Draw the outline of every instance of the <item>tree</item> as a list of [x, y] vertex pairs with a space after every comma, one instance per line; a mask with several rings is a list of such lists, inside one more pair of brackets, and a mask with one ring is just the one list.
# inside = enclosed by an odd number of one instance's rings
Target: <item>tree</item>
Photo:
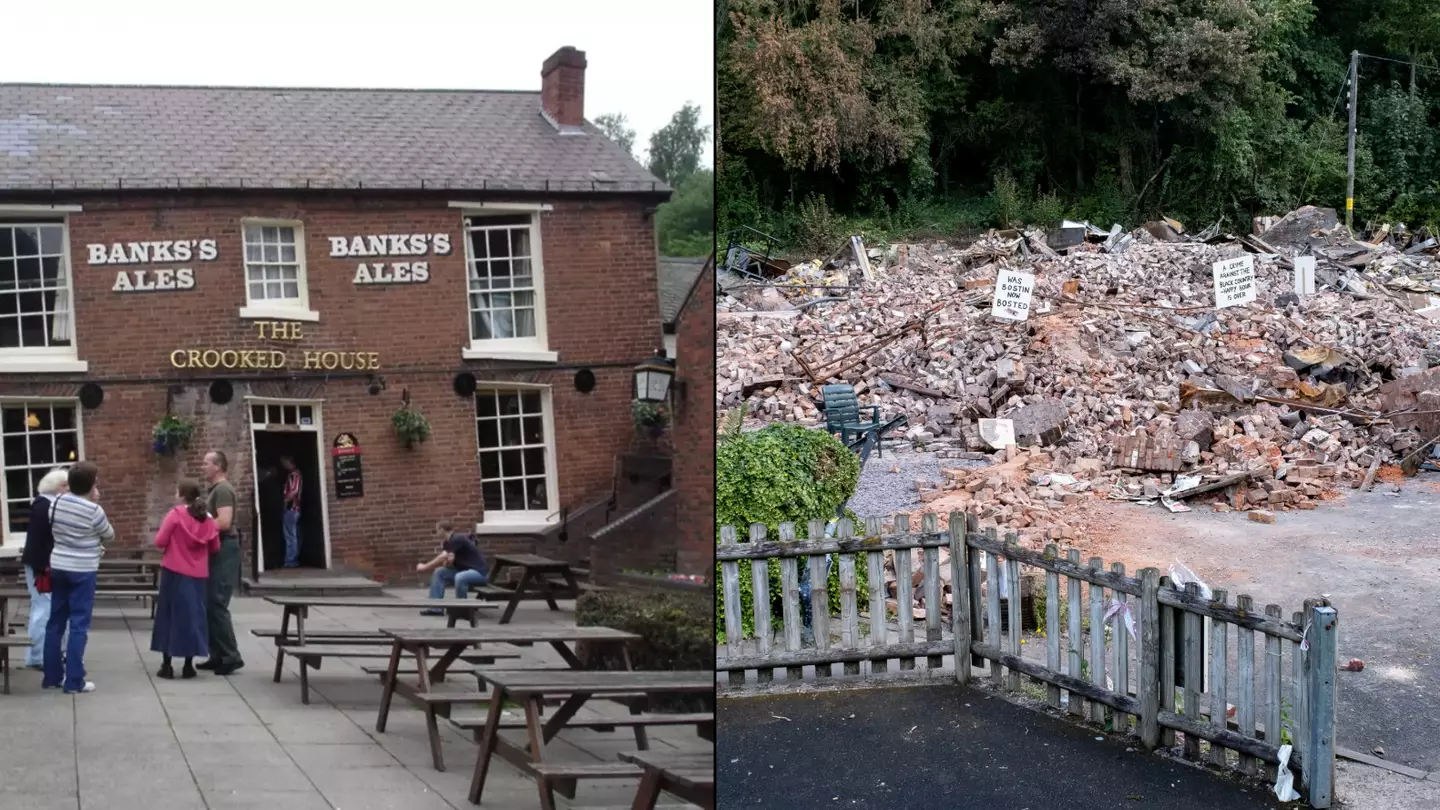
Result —
[[594, 122], [610, 140], [623, 148], [628, 153], [633, 155], [636, 133], [634, 129], [628, 126], [628, 120], [626, 115], [622, 113], [606, 113], [597, 117]]
[[713, 171], [706, 169], [696, 172], [682, 182], [670, 201], [660, 206], [656, 214], [656, 227], [661, 255], [691, 257], [708, 255], [714, 248], [715, 192]]
[[710, 126], [699, 126], [700, 107], [688, 103], [673, 115], [669, 123], [653, 134], [650, 139], [648, 170], [673, 188], [679, 188], [685, 180], [698, 171], [705, 144], [710, 135]]

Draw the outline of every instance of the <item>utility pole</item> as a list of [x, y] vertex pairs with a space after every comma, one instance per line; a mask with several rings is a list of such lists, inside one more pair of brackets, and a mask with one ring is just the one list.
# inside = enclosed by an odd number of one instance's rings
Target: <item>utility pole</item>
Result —
[[1358, 51], [1352, 51], [1350, 61], [1349, 88], [1347, 176], [1346, 219], [1347, 228], [1353, 235], [1353, 223], [1356, 131], [1358, 85], [1358, 65], [1359, 55]]

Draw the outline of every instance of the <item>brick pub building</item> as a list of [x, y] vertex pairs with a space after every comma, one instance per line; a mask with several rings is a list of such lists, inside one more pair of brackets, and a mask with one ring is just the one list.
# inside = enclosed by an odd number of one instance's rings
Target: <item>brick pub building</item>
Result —
[[[262, 569], [281, 564], [279, 454], [294, 456], [304, 476], [301, 564], [395, 580], [412, 578], [414, 563], [434, 553], [429, 528], [440, 516], [475, 525], [485, 548], [585, 558], [585, 520], [604, 521], [668, 484], [669, 464], [639, 438], [630, 417], [634, 367], [652, 357], [662, 343], [653, 214], [671, 191], [583, 119], [585, 54], [565, 47], [543, 62], [541, 92], [0, 85], [0, 461], [3, 465], [3, 551], [13, 555], [22, 545], [33, 485], [48, 467], [86, 458], [100, 465], [102, 500], [125, 546], [149, 545], [180, 475], [198, 476], [203, 452], [221, 448], [246, 506], [236, 518], [248, 556], [259, 526]], [[152, 449], [152, 429], [167, 415], [194, 426], [193, 439], [172, 460]], [[430, 427], [429, 439], [406, 448], [391, 421], [401, 408], [422, 413]]]

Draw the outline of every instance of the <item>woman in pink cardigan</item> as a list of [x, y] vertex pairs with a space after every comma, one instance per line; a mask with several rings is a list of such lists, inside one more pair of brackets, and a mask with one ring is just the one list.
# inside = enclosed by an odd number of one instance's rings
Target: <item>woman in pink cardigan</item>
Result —
[[193, 658], [209, 656], [205, 600], [210, 555], [219, 551], [219, 534], [216, 522], [209, 516], [198, 482], [184, 478], [177, 486], [177, 504], [165, 517], [155, 539], [156, 546], [164, 551], [156, 613], [152, 631], [151, 650], [163, 654], [163, 662], [156, 676], [173, 680], [172, 657], [185, 658], [181, 677], [187, 679], [196, 677]]

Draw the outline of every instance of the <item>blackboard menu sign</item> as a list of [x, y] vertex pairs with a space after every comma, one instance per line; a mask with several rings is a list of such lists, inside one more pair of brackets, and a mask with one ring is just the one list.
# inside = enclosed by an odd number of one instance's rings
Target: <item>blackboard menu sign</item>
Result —
[[361, 460], [361, 449], [355, 436], [349, 433], [340, 433], [334, 439], [332, 449], [333, 472], [336, 489], [336, 497], [341, 499], [363, 496], [363, 478]]

